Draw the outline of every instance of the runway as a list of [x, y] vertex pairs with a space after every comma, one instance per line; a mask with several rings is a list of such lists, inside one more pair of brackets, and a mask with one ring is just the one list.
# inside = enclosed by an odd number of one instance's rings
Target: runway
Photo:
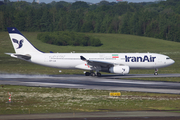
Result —
[[147, 77], [180, 77], [180, 74], [161, 74], [157, 76], [156, 76], [149, 74], [135, 74], [137, 75], [132, 74], [124, 76], [110, 75], [104, 75], [101, 77], [95, 77], [80, 75], [30, 75], [10, 74], [0, 74], [0, 84], [9, 85], [20, 85], [31, 86], [48, 87], [67, 88], [71, 88], [92, 89], [108, 90], [113, 91], [131, 91], [144, 92], [163, 93], [176, 94], [180, 94], [180, 83], [170, 82], [147, 81], [133, 80], [124, 80], [123, 78]]

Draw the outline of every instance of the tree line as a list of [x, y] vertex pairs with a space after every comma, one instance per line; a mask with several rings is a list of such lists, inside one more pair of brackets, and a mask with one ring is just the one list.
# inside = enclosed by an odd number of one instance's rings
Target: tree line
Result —
[[8, 0], [6, 0], [5, 4], [0, 6], [0, 31], [6, 31], [6, 27], [16, 27], [22, 31], [39, 31], [43, 32], [62, 31], [86, 32], [99, 33], [118, 33], [145, 36], [163, 39], [173, 41], [180, 42], [180, 0], [171, 0], [141, 3], [116, 2], [112, 2], [102, 1], [97, 4], [92, 4], [81, 1], [77, 1], [73, 3], [70, 3], [62, 1], [56, 2], [54, 1], [48, 4], [44, 3], [37, 4], [34, 0], [30, 3], [24, 1], [18, 2], [11, 2]]

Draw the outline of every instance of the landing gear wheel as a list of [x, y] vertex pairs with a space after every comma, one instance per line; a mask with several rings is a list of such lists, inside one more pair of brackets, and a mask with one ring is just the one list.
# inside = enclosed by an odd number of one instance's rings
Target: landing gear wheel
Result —
[[154, 75], [158, 75], [158, 72], [155, 72]]
[[92, 71], [91, 76], [95, 77], [93, 76], [95, 76], [97, 75], [93, 72]]
[[99, 77], [101, 77], [101, 73], [98, 72], [97, 75]]
[[89, 76], [90, 74], [91, 73], [87, 72], [86, 71], [85, 76]]

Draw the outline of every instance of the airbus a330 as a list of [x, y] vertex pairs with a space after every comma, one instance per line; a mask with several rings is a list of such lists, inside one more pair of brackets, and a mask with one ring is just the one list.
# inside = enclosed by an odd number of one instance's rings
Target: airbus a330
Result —
[[129, 73], [130, 69], [155, 69], [154, 75], [158, 75], [158, 68], [161, 68], [166, 67], [173, 64], [175, 61], [165, 55], [154, 53], [44, 53], [35, 48], [25, 37], [25, 36], [18, 31], [18, 29], [11, 27], [12, 28], [8, 28], [9, 35], [15, 51], [15, 53], [5, 53], [12, 57], [24, 60], [30, 62], [45, 66], [62, 69], [80, 69], [88, 71], [89, 72], [85, 72], [86, 77], [87, 76], [96, 76], [100, 77], [101, 75], [100, 71], [124, 75]]

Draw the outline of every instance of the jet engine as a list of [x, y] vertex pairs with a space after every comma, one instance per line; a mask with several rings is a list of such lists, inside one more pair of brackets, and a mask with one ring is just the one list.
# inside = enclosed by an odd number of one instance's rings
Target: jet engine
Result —
[[129, 66], [114, 66], [110, 68], [109, 71], [110, 73], [121, 74], [128, 74], [130, 69], [129, 70]]

